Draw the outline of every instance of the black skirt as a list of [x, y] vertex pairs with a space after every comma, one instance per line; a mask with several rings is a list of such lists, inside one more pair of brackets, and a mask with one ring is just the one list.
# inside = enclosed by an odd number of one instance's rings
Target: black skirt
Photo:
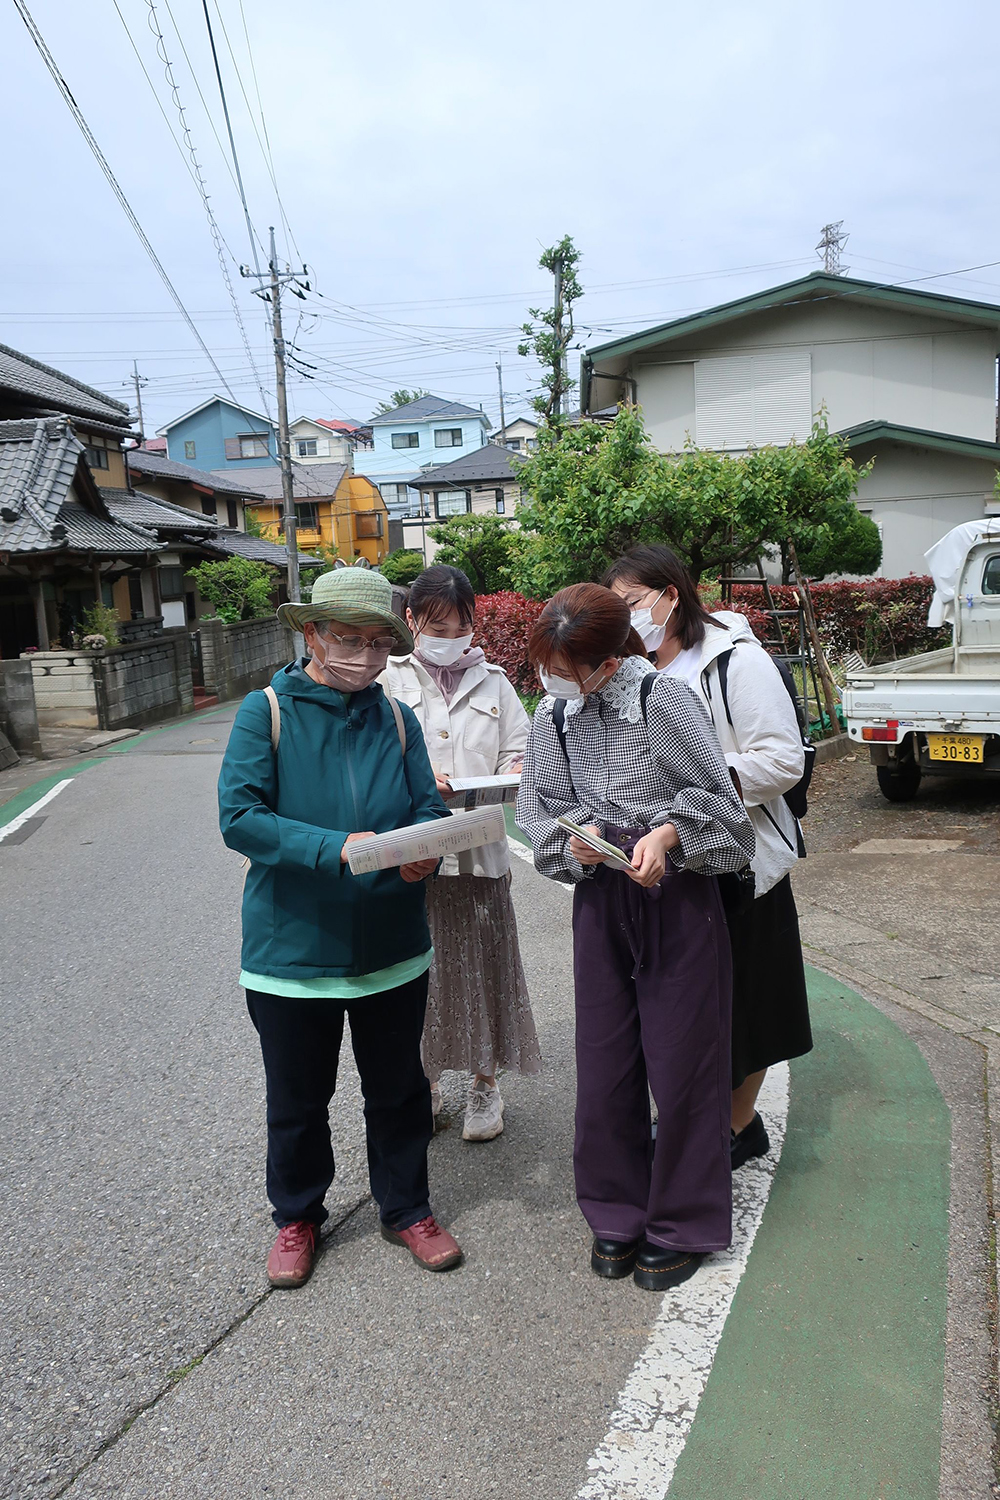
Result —
[[733, 959], [732, 1082], [735, 1089], [751, 1074], [810, 1051], [813, 1046], [796, 905], [788, 875], [755, 902], [747, 913], [728, 918]]

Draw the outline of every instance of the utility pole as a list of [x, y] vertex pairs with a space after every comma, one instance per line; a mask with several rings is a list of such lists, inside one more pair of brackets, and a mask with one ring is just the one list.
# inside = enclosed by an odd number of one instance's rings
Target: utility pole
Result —
[[147, 383], [145, 378], [140, 377], [137, 367], [137, 361], [133, 360], [133, 382], [136, 395], [140, 445], [144, 440], [144, 425], [141, 398], [141, 387]]
[[502, 376], [502, 354], [498, 359], [497, 365], [499, 394], [500, 426], [500, 445], [505, 447], [506, 428], [505, 417], [504, 394]]
[[297, 529], [288, 423], [285, 354], [281, 315], [281, 292], [284, 285], [300, 281], [309, 291], [306, 266], [299, 272], [279, 272], [274, 229], [271, 225], [268, 269], [266, 273], [254, 271], [245, 266], [240, 266], [241, 276], [261, 282], [254, 294], [271, 303], [271, 307], [278, 413], [278, 442], [283, 501], [283, 524], [288, 562], [288, 593], [291, 602], [301, 602], [297, 543]]
[[829, 223], [823, 227], [820, 240], [815, 249], [823, 258], [825, 272], [834, 275], [846, 275], [850, 268], [841, 264], [841, 252], [850, 235], [843, 232], [843, 220]]

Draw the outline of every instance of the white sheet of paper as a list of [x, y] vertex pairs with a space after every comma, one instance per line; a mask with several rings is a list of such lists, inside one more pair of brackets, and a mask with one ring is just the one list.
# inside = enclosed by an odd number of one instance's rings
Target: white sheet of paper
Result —
[[520, 773], [493, 776], [461, 778], [448, 778], [453, 792], [442, 794], [447, 805], [454, 808], [474, 809], [478, 807], [515, 802], [520, 782]]
[[560, 816], [556, 821], [561, 825], [596, 851], [605, 855], [609, 863], [615, 864], [631, 869], [631, 861], [623, 851], [565, 817]]
[[347, 844], [348, 863], [351, 872], [357, 875], [460, 852], [504, 839], [507, 835], [502, 807], [489, 807], [467, 812], [458, 812], [449, 817], [409, 826]]

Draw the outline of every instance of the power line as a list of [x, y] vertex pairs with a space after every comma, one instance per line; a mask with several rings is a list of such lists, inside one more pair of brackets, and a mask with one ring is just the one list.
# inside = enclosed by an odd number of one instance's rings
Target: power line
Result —
[[198, 330], [146, 235], [72, 94], [24, 0], [13, 1], [37, 49], [70, 111], [142, 245], [190, 330], [213, 369], [229, 394], [233, 393]]
[[[256, 366], [242, 314], [231, 279], [223, 248], [225, 242], [210, 203], [204, 178], [182, 101], [157, 14], [155, 0], [146, 0], [149, 12], [148, 24], [156, 40], [156, 50], [164, 66], [165, 74], [178, 115], [185, 144], [191, 161], [192, 173], [208, 222], [220, 269], [246, 355], [266, 411], [268, 406], [268, 398]], [[227, 244], [224, 248], [232, 254]]]
[[247, 202], [228, 106], [207, 1], [202, 0], [202, 6], [210, 43], [212, 55], [237, 181], [239, 193], [245, 217], [256, 274], [260, 276], [260, 269], [255, 234]]

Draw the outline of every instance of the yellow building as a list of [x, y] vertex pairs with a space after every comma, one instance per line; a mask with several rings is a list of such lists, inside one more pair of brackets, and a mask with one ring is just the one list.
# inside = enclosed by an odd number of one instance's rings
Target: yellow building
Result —
[[[348, 464], [293, 465], [298, 550], [308, 553], [320, 547], [335, 548], [338, 556], [348, 565], [360, 556], [374, 566], [380, 563], [388, 553], [388, 515], [381, 493], [370, 479], [351, 473]], [[276, 465], [268, 468], [254, 468], [252, 478], [253, 489], [266, 495], [262, 501], [247, 500], [247, 509], [254, 512], [268, 539], [283, 539], [281, 481], [280, 471]]]

